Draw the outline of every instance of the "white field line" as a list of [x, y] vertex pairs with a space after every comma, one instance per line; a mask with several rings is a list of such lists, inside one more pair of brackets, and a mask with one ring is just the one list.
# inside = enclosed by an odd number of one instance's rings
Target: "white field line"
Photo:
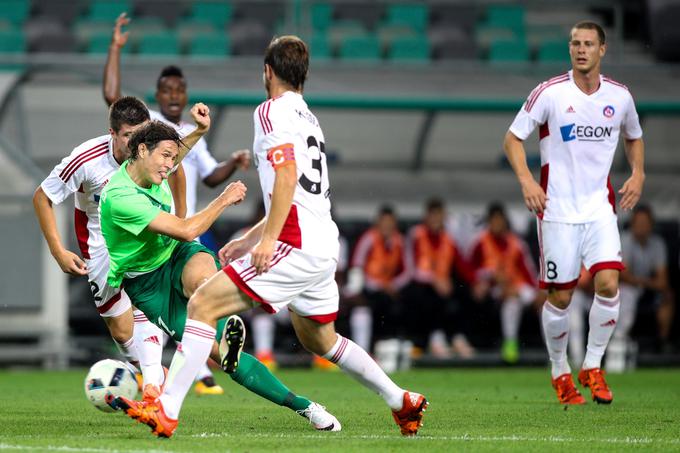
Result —
[[[529, 443], [538, 442], [562, 444], [576, 443], [634, 445], [646, 446], [659, 445], [680, 445], [680, 439], [658, 439], [646, 437], [623, 437], [619, 438], [613, 437], [584, 438], [555, 436], [521, 436], [517, 435], [505, 436], [486, 436], [465, 434], [456, 436], [419, 436], [403, 440], [416, 442], [435, 441], [466, 442], [506, 442]], [[173, 453], [168, 450], [141, 449], [137, 450], [123, 450], [99, 448], [87, 448], [51, 445], [41, 446], [0, 443], [0, 450], [36, 451], [34, 450], [85, 453]], [[187, 436], [193, 438], [235, 438], [242, 439], [246, 438], [304, 439], [327, 439], [336, 435], [330, 433], [301, 435], [297, 434], [284, 434], [259, 433], [242, 434], [220, 433], [201, 433]], [[398, 436], [380, 435], [351, 435], [347, 436], [341, 435], [339, 439], [353, 439], [399, 441], [404, 439]]]

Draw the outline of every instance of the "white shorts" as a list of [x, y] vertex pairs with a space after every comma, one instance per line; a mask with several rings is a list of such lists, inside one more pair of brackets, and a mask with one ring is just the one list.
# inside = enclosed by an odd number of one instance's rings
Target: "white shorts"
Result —
[[85, 261], [88, 269], [88, 280], [94, 299], [97, 310], [102, 317], [115, 317], [120, 315], [126, 311], [131, 307], [131, 302], [127, 294], [120, 288], [111, 287], [107, 282], [107, 276], [109, 269], [109, 258], [106, 253], [100, 256], [92, 257]]
[[328, 323], [336, 320], [339, 304], [339, 295], [335, 277], [337, 262], [334, 258], [323, 258], [311, 256], [287, 244], [277, 241], [269, 272], [257, 275], [251, 263], [251, 255], [248, 254], [224, 267], [223, 271], [228, 275], [238, 288], [258, 303], [262, 304], [262, 308], [269, 313], [275, 313], [286, 307], [298, 315], [323, 323]]
[[552, 288], [559, 289], [571, 289], [577, 285], [582, 263], [593, 276], [600, 270], [608, 269], [623, 270], [621, 246], [616, 216], [612, 215], [587, 223], [573, 224], [545, 221], [538, 219], [538, 238], [540, 250], [539, 265], [539, 286], [544, 289]]

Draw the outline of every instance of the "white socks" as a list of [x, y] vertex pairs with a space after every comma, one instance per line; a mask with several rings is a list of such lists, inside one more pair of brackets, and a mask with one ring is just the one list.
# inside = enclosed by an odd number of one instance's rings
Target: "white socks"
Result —
[[161, 362], [164, 340], [164, 332], [158, 327], [149, 321], [144, 314], [138, 310], [133, 310], [134, 324], [133, 336], [136, 344], [139, 357], [140, 366], [144, 381], [144, 385], [152, 384], [160, 387], [163, 383], [165, 378]]
[[366, 351], [371, 351], [372, 327], [372, 313], [370, 307], [360, 306], [352, 308], [349, 321], [351, 334], [353, 341], [363, 349]]
[[252, 326], [252, 335], [254, 346], [255, 354], [266, 353], [272, 353], [274, 344], [275, 321], [273, 316], [269, 314], [258, 314], [253, 317], [251, 322]]
[[613, 298], [607, 298], [596, 294], [589, 315], [589, 329], [587, 349], [585, 359], [582, 368], [585, 369], [600, 368], [603, 355], [611, 337], [617, 324], [619, 313], [619, 292]]
[[117, 347], [119, 351], [125, 358], [126, 363], [134, 368], [135, 372], [139, 371], [138, 367], [139, 365], [139, 355], [137, 350], [134, 336], [124, 343], [120, 343], [114, 339], [113, 340]]
[[571, 371], [567, 361], [567, 348], [569, 332], [569, 313], [568, 309], [559, 309], [547, 301], [543, 304], [542, 317], [542, 323], [546, 344], [552, 367], [551, 373], [553, 379], [561, 375]]
[[338, 365], [342, 370], [350, 375], [364, 385], [380, 395], [392, 410], [401, 410], [403, 403], [403, 396], [405, 391], [396, 385], [367, 353], [355, 343], [338, 334], [336, 343], [323, 357]]
[[500, 310], [501, 324], [503, 339], [506, 340], [517, 340], [520, 325], [523, 306], [519, 299], [517, 297], [513, 297], [502, 302]]
[[177, 419], [184, 399], [191, 386], [200, 368], [204, 365], [210, 353], [215, 338], [216, 330], [212, 327], [205, 323], [187, 318], [182, 343], [178, 347], [173, 359], [169, 371], [168, 380], [160, 400], [167, 416], [172, 419]]

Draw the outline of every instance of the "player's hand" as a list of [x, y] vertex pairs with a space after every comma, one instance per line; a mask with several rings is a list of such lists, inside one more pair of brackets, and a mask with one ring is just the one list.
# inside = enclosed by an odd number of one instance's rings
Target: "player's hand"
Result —
[[224, 190], [220, 196], [226, 201], [228, 207], [229, 206], [240, 203], [246, 197], [247, 188], [240, 180], [235, 182], [230, 183]]
[[210, 113], [208, 106], [204, 104], [199, 102], [197, 103], [191, 108], [190, 113], [197, 127], [198, 133], [203, 133], [207, 132], [210, 128], [211, 124]]
[[251, 263], [255, 268], [257, 275], [268, 272], [270, 268], [272, 258], [274, 253], [275, 241], [261, 239], [251, 251]]
[[125, 45], [128, 39], [129, 35], [129, 31], [122, 32], [122, 27], [129, 24], [130, 20], [127, 16], [125, 12], [122, 12], [117, 18], [114, 26], [112, 40], [111, 44], [116, 47], [121, 48]]
[[88, 271], [86, 264], [79, 256], [72, 252], [64, 249], [63, 251], [55, 255], [54, 257], [57, 262], [64, 273], [76, 276], [83, 276], [87, 275]]
[[250, 250], [250, 246], [245, 238], [240, 238], [231, 241], [222, 247], [218, 252], [218, 256], [221, 266], [225, 266], [232, 261], [237, 259], [245, 255]]
[[236, 150], [233, 154], [232, 152], [231, 158], [234, 162], [237, 167], [241, 170], [246, 170], [250, 167], [251, 161], [251, 157], [250, 150], [246, 149]]
[[634, 173], [623, 185], [619, 192], [622, 196], [620, 203], [621, 210], [629, 210], [635, 207], [641, 196], [644, 180], [644, 176], [636, 173]]
[[521, 183], [521, 187], [525, 203], [525, 204], [529, 210], [537, 214], [541, 214], [545, 210], [547, 198], [544, 189], [532, 178]]

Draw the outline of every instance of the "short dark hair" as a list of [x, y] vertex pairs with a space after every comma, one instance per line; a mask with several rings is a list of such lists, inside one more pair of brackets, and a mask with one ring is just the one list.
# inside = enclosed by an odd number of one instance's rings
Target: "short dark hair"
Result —
[[153, 151], [160, 141], [170, 140], [174, 142], [179, 146], [184, 145], [177, 131], [173, 128], [159, 121], [151, 121], [141, 127], [133, 133], [128, 143], [128, 148], [131, 154], [129, 159], [134, 162], [138, 157], [139, 149], [139, 145], [144, 143], [149, 150]]
[[597, 32], [599, 41], [601, 45], [606, 43], [606, 35], [604, 29], [598, 24], [592, 21], [586, 21], [581, 21], [574, 25], [572, 29], [579, 29], [596, 30]]
[[277, 77], [297, 90], [302, 89], [306, 80], [309, 64], [309, 51], [307, 45], [299, 37], [291, 35], [275, 37], [268, 46], [265, 52], [264, 63], [269, 65], [275, 73]]
[[494, 201], [489, 204], [487, 208], [487, 215], [486, 217], [488, 222], [494, 215], [501, 215], [508, 224], [508, 218], [504, 207], [501, 202]]
[[135, 126], [149, 120], [150, 116], [148, 109], [144, 103], [137, 98], [131, 96], [127, 96], [119, 99], [112, 104], [109, 109], [109, 125], [114, 132], [118, 133], [124, 124]]
[[631, 219], [636, 216], [640, 214], [648, 215], [647, 216], [653, 224], [654, 220], [654, 216], [652, 208], [649, 205], [645, 204], [638, 204], [633, 210], [632, 212]]
[[442, 200], [443, 199], [438, 198], [434, 197], [436, 198], [430, 198], [426, 203], [426, 212], [429, 213], [436, 210], [443, 210], [444, 208], [444, 204]]
[[381, 206], [380, 207], [378, 211], [378, 218], [380, 218], [387, 215], [394, 217], [396, 217], [395, 210], [392, 205], [386, 204], [385, 204]]
[[166, 77], [178, 77], [186, 82], [184, 77], [183, 72], [180, 68], [174, 65], [170, 65], [163, 68], [157, 80], [157, 89], [160, 89], [161, 80]]

